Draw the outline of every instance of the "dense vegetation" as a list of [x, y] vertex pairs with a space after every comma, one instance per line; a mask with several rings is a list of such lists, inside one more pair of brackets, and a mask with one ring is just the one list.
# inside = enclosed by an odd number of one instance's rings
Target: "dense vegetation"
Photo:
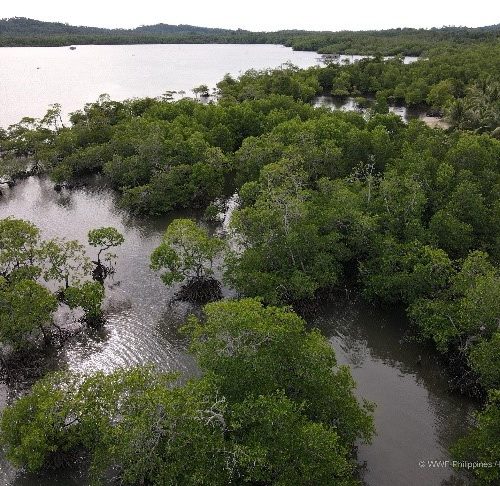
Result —
[[305, 332], [304, 322], [295, 314], [282, 308], [265, 307], [254, 299], [210, 304], [205, 308], [206, 320], [202, 323], [193, 318], [188, 323], [186, 331], [192, 339], [191, 349], [204, 373], [202, 377], [180, 385], [175, 375], [161, 374], [149, 368], [119, 370], [109, 375], [98, 374], [86, 377], [63, 373], [52, 375], [35, 385], [30, 394], [20, 399], [4, 412], [0, 425], [2, 442], [7, 445], [7, 456], [16, 464], [36, 471], [43, 466], [59, 464], [84, 448], [90, 455], [94, 483], [105, 484], [106, 472], [115, 467], [123, 484], [225, 485], [229, 484], [316, 485], [358, 485], [354, 476], [355, 464], [352, 453], [355, 439], [369, 441], [373, 431], [370, 403], [359, 404], [353, 394], [354, 384], [347, 368], [337, 367], [333, 350], [319, 332]]
[[220, 270], [216, 260], [223, 252], [226, 246], [224, 240], [208, 234], [207, 230], [198, 226], [191, 219], [176, 219], [168, 226], [162, 242], [154, 251], [151, 256], [151, 269], [164, 271], [161, 277], [166, 286], [178, 282], [185, 282], [178, 297], [197, 302], [206, 302], [220, 299], [222, 295], [220, 282], [213, 278], [214, 270]]
[[455, 460], [462, 461], [466, 458], [470, 462], [478, 464], [483, 464], [483, 466], [476, 466], [474, 471], [478, 484], [498, 484], [500, 477], [498, 470], [498, 462], [495, 462], [495, 458], [499, 457], [500, 451], [500, 442], [498, 438], [500, 435], [500, 390], [492, 390], [490, 394], [488, 403], [483, 411], [477, 415], [477, 425], [467, 436], [459, 440], [452, 450]]
[[427, 53], [436, 47], [462, 47], [482, 43], [498, 43], [500, 32], [499, 25], [476, 28], [456, 27], [447, 27], [428, 29], [413, 29], [409, 28], [378, 31], [359, 31], [321, 32], [294, 30], [271, 32], [253, 32], [239, 29], [235, 30], [200, 27], [185, 25], [174, 25], [160, 24], [148, 26], [141, 26], [134, 29], [106, 29], [93, 27], [75, 26], [54, 22], [45, 22], [23, 18], [0, 19], [0, 46], [64, 46], [72, 44], [173, 44], [186, 43], [190, 44], [205, 43], [268, 44], [282, 44], [297, 50], [317, 51], [321, 53], [402, 55], [419, 56]]
[[[450, 366], [454, 388], [490, 400], [472, 433], [454, 448], [458, 458], [497, 461], [498, 393], [500, 386], [499, 324], [500, 312], [500, 192], [499, 87], [500, 49], [483, 45], [438, 51], [428, 58], [407, 66], [398, 58], [386, 61], [378, 57], [353, 64], [301, 70], [289, 65], [276, 70], [250, 71], [236, 80], [227, 75], [218, 85], [218, 103], [204, 104], [190, 98], [172, 102], [170, 97], [115, 102], [104, 96], [71, 115], [71, 127], [62, 125], [59, 106], [53, 105], [43, 120], [25, 119], [0, 134], [3, 173], [12, 183], [26, 162], [32, 171], [48, 170], [58, 185], [70, 185], [88, 173], [102, 172], [120, 192], [122, 204], [136, 213], [159, 215], [177, 208], [220, 208], [228, 196], [238, 192], [239, 204], [231, 219], [229, 245], [189, 220], [174, 221], [150, 261], [167, 285], [213, 278], [214, 259], [224, 251], [225, 280], [243, 296], [256, 297], [269, 306], [310, 304], [335, 289], [354, 286], [375, 304], [404, 306], [420, 338], [432, 342]], [[212, 304], [207, 308], [207, 324], [192, 324], [193, 351], [206, 375], [182, 387], [169, 384], [170, 378], [148, 371], [118, 372], [110, 377], [51, 377], [4, 414], [3, 428], [12, 460], [37, 468], [47, 461], [49, 451], [88, 450], [98, 474], [113, 465], [121, 466], [126, 482], [183, 482], [183, 467], [195, 485], [199, 466], [220, 475], [220, 451], [230, 451], [235, 469], [224, 469], [227, 478], [271, 484], [289, 484], [302, 477], [321, 485], [326, 471], [335, 478], [350, 468], [347, 451], [356, 437], [367, 433], [366, 415], [350, 415], [354, 432], [339, 428], [341, 413], [323, 393], [346, 393], [346, 384], [331, 384], [342, 374], [325, 373], [334, 360], [317, 334], [304, 334], [301, 321], [291, 313], [250, 300]], [[302, 450], [311, 430], [321, 443], [308, 452], [313, 454], [330, 444], [334, 463], [323, 463], [313, 475], [311, 465], [321, 459], [302, 453], [300, 463], [278, 456], [268, 435], [274, 412], [294, 430], [292, 451]], [[426, 105], [449, 114], [452, 130], [435, 130], [416, 120], [407, 124], [387, 110], [392, 101]], [[365, 114], [314, 108], [310, 103], [318, 93], [376, 96], [375, 108]], [[214, 429], [196, 421], [207, 393], [212, 404], [223, 398], [227, 413]], [[48, 409], [55, 399], [65, 404], [49, 423], [25, 417], [32, 408]], [[155, 455], [137, 463], [134, 446], [145, 441], [154, 445]], [[165, 432], [165, 416], [182, 415], [180, 437]], [[103, 248], [121, 239], [110, 233], [91, 237], [96, 246]], [[92, 395], [96, 386], [109, 400], [96, 413]], [[185, 460], [205, 453], [196, 446], [210, 448], [213, 464]], [[485, 482], [498, 480], [498, 468], [490, 471], [476, 473]], [[196, 434], [187, 453], [174, 441]], [[30, 463], [30, 440], [40, 447]], [[293, 439], [277, 435], [278, 446]], [[312, 359], [311, 369], [294, 368]], [[12, 423], [29, 423], [20, 433]], [[250, 471], [247, 460], [263, 465]], [[176, 466], [162, 469], [163, 460]], [[146, 428], [145, 424], [159, 424], [157, 429]], [[136, 386], [142, 397], [130, 393]], [[334, 423], [338, 440], [331, 436]]]
[[102, 271], [106, 270], [106, 275], [113, 270], [114, 255], [109, 253], [103, 254], [106, 264], [101, 263], [100, 259], [102, 252], [123, 242], [123, 237], [113, 228], [99, 228], [89, 232], [89, 245], [99, 247], [98, 261], [92, 261], [87, 255], [84, 247], [79, 241], [59, 239], [42, 240], [38, 227], [27, 221], [11, 218], [0, 219], [0, 357], [3, 372], [11, 379], [16, 370], [12, 369], [11, 362], [20, 354], [29, 355], [37, 346], [57, 343], [61, 345], [67, 337], [68, 329], [56, 323], [55, 314], [59, 307], [67, 306], [71, 309], [80, 309], [82, 315], [81, 320], [88, 325], [95, 326], [102, 323], [102, 314], [101, 305], [104, 298]]

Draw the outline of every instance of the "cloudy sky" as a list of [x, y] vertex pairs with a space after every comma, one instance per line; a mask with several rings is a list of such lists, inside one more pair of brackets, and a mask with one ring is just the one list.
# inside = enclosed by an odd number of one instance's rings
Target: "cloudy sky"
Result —
[[43, 20], [60, 21], [72, 24], [108, 27], [132, 27], [154, 23], [187, 24], [215, 27], [240, 28], [252, 30], [278, 30], [284, 28], [297, 28], [313, 30], [378, 29], [404, 26], [415, 27], [439, 27], [445, 25], [464, 25], [472, 27], [500, 23], [500, 0], [477, 0], [473, 1], [453, 0], [421, 0], [417, 1], [393, 0], [360, 0], [356, 1], [334, 0], [309, 1], [255, 0], [240, 2], [236, 0], [213, 0], [204, 2], [191, 0], [170, 1], [152, 0], [87, 0], [79, 2], [71, 2], [67, 0], [0, 0], [0, 18], [19, 16]]

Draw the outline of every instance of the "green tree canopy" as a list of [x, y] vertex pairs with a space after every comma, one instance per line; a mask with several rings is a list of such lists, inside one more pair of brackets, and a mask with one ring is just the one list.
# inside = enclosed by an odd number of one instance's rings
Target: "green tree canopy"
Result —
[[171, 285], [175, 282], [181, 282], [187, 279], [203, 279], [211, 276], [214, 272], [215, 259], [220, 255], [225, 246], [224, 242], [220, 238], [209, 235], [207, 230], [197, 225], [194, 221], [187, 219], [176, 219], [168, 226], [161, 243], [153, 252], [151, 256], [151, 268], [158, 271], [163, 271], [161, 278], [166, 285]]
[[[373, 432], [369, 403], [359, 404], [353, 394], [353, 383], [347, 368], [337, 368], [333, 351], [319, 333], [306, 331], [302, 320], [287, 309], [265, 308], [257, 300], [212, 303], [206, 307], [207, 320], [205, 325], [192, 318], [188, 327], [204, 376], [181, 384], [176, 375], [164, 374], [147, 367], [119, 370], [107, 375], [99, 373], [86, 377], [65, 372], [54, 374], [37, 383], [29, 393], [4, 410], [0, 423], [0, 440], [6, 446], [7, 456], [14, 464], [36, 471], [45, 465], [61, 463], [61, 458], [82, 449], [89, 453], [93, 480], [102, 485], [108, 468], [116, 468], [124, 484], [157, 484], [218, 485], [251, 483], [313, 485], [337, 484], [345, 486], [358, 484], [351, 452], [355, 439], [369, 440]], [[265, 367], [269, 365], [270, 378], [265, 375]]]

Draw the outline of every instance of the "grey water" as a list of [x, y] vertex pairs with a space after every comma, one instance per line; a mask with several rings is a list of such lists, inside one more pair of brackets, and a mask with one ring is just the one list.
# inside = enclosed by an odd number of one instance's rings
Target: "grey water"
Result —
[[[5, 128], [20, 121], [23, 117], [42, 118], [50, 104], [59, 103], [66, 118], [68, 114], [83, 107], [85, 103], [96, 101], [99, 95], [106, 93], [114, 100], [160, 96], [167, 91], [184, 91], [186, 96], [193, 96], [191, 89], [204, 83], [213, 89], [226, 73], [237, 76], [250, 69], [276, 68], [288, 61], [301, 68], [323, 64], [323, 58], [313, 51], [294, 51], [290, 48], [278, 45], [260, 44], [170, 44], [156, 45], [82, 45], [71, 51], [68, 47], [0, 47], [0, 127]], [[354, 62], [367, 56], [351, 55], [341, 55], [334, 61], [338, 63]], [[414, 62], [419, 58], [405, 57], [404, 63]]]
[[290, 48], [277, 45], [185, 44], [166, 44], [162, 45], [82, 45], [71, 51], [68, 47], [32, 47], [0, 48], [0, 128], [19, 122], [24, 117], [42, 118], [50, 104], [60, 103], [65, 114], [83, 108], [84, 104], [95, 101], [100, 94], [107, 93], [114, 101], [135, 97], [159, 97], [168, 90], [185, 91], [187, 96], [193, 96], [191, 89], [204, 83], [212, 89], [227, 73], [236, 76], [250, 69], [275, 68], [288, 61], [302, 68], [320, 64], [318, 53], [294, 51]]
[[[313, 101], [313, 106], [325, 108], [332, 110], [353, 111], [368, 116], [370, 108], [376, 103], [374, 97], [365, 98], [366, 107], [360, 107], [354, 97], [339, 97], [328, 95], [317, 96]], [[427, 110], [416, 107], [410, 107], [394, 105], [388, 107], [390, 113], [394, 114], [400, 117], [403, 121], [407, 123], [411, 120], [421, 120], [429, 126], [434, 128], [449, 129], [449, 123], [442, 117], [428, 116]]]
[[[365, 463], [363, 480], [370, 486], [392, 486], [468, 484], [466, 478], [457, 477], [450, 468], [420, 468], [419, 461], [449, 459], [447, 447], [466, 430], [476, 406], [466, 398], [448, 392], [446, 376], [432, 349], [411, 340], [408, 331], [408, 323], [403, 312], [377, 309], [352, 296], [346, 296], [324, 305], [321, 310], [307, 321], [309, 326], [319, 328], [329, 340], [336, 352], [339, 363], [350, 367], [357, 386], [357, 394], [377, 404], [375, 415], [377, 435], [371, 445], [360, 445], [358, 455], [359, 463]], [[161, 239], [163, 232], [173, 218], [181, 216], [199, 217], [196, 213], [178, 213], [162, 218], [135, 218], [117, 204], [117, 194], [98, 179], [90, 182], [88, 186], [70, 191], [55, 192], [49, 179], [30, 177], [11, 189], [6, 188], [0, 202], [0, 218], [11, 216], [30, 220], [40, 227], [43, 237], [63, 237], [85, 241], [89, 229], [101, 226], [114, 226], [125, 235], [125, 244], [117, 249], [118, 263], [114, 279], [107, 284], [106, 324], [102, 333], [81, 333], [55, 356], [59, 366], [82, 372], [98, 370], [109, 371], [115, 368], [150, 363], [163, 370], [176, 370], [188, 374], [197, 373], [196, 365], [187, 348], [188, 344], [178, 329], [189, 313], [200, 311], [195, 306], [173, 300], [175, 290], [164, 286], [157, 274], [149, 269], [149, 255]], [[77, 467], [57, 473], [35, 476], [17, 471], [0, 456], [0, 484], [15, 486], [81, 486], [89, 484], [83, 468]], [[16, 393], [3, 384], [0, 388], [0, 407]], [[230, 289], [224, 287], [224, 295], [231, 298], [234, 294]]]

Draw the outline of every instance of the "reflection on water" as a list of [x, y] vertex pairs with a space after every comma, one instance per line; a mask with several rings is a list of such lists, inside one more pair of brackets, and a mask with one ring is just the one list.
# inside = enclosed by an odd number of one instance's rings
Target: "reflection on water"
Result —
[[[114, 226], [125, 235], [125, 242], [116, 252], [118, 259], [115, 276], [108, 284], [105, 308], [107, 321], [105, 337], [80, 335], [74, 345], [68, 346], [64, 352], [69, 368], [77, 370], [106, 370], [125, 365], [152, 363], [165, 370], [176, 369], [189, 371], [193, 369], [192, 359], [185, 352], [186, 345], [178, 337], [171, 343], [172, 333], [192, 310], [192, 305], [178, 302], [170, 304], [176, 289], [168, 289], [149, 267], [149, 255], [158, 244], [169, 222], [181, 213], [174, 214], [169, 217], [152, 220], [134, 217], [117, 206], [115, 192], [98, 184], [91, 184], [86, 188], [64, 193], [54, 191], [49, 180], [45, 179], [30, 178], [8, 192], [0, 205], [0, 218], [10, 215], [30, 220], [41, 228], [43, 237], [61, 236], [85, 242], [89, 229], [101, 226]], [[95, 250], [89, 247], [88, 251], [91, 256]]]
[[401, 485], [437, 485], [451, 480], [456, 484], [467, 484], [467, 478], [456, 476], [451, 469], [436, 469], [420, 468], [418, 463], [422, 460], [449, 460], [448, 447], [465, 431], [476, 405], [472, 401], [449, 393], [446, 376], [432, 349], [415, 342], [408, 332], [408, 323], [403, 312], [392, 312], [380, 310], [360, 301], [341, 301], [335, 304], [326, 305], [315, 318], [310, 320], [310, 325], [319, 328], [328, 338], [336, 352], [339, 363], [349, 365], [358, 388], [359, 395], [376, 403], [375, 419], [377, 435], [371, 445], [359, 447], [359, 459], [366, 462], [367, 469], [364, 478], [370, 486]]
[[[313, 103], [315, 107], [324, 107], [332, 110], [351, 111], [355, 111], [368, 117], [369, 110], [375, 103], [374, 97], [364, 97], [367, 108], [361, 108], [354, 97], [336, 97], [328, 95], [323, 95], [315, 98]], [[403, 121], [408, 122], [414, 119], [418, 119], [430, 126], [445, 129], [449, 128], [449, 124], [441, 117], [432, 117], [427, 115], [427, 111], [422, 109], [391, 105], [389, 108], [389, 112], [399, 116]]]
[[249, 69], [275, 68], [288, 61], [303, 68], [318, 64], [317, 53], [298, 51], [280, 45], [242, 45], [220, 44], [188, 45], [165, 44], [161, 45], [83, 45], [72, 51], [65, 47], [34, 47], [0, 48], [0, 98], [2, 102], [0, 113], [0, 128], [17, 122], [24, 116], [39, 118], [44, 115], [49, 104], [60, 103], [65, 114], [83, 108], [83, 104], [95, 101], [100, 94], [107, 93], [115, 100], [137, 97], [158, 97], [168, 90], [185, 91], [187, 96], [192, 96], [191, 89], [203, 83], [212, 88], [228, 73], [236, 76]]
[[[177, 288], [167, 288], [149, 267], [149, 254], [158, 245], [169, 222], [176, 217], [196, 214], [183, 212], [156, 219], [134, 217], [117, 205], [116, 193], [95, 180], [84, 188], [56, 193], [47, 179], [32, 177], [5, 191], [0, 203], [0, 219], [9, 215], [30, 220], [40, 227], [44, 238], [60, 236], [85, 242], [88, 230], [100, 226], [114, 226], [125, 235], [125, 243], [116, 250], [118, 259], [116, 275], [108, 284], [105, 308], [107, 323], [103, 330], [79, 333], [56, 357], [62, 365], [74, 370], [88, 372], [151, 362], [161, 370], [177, 370], [191, 374], [198, 372], [194, 361], [187, 351], [187, 342], [177, 329], [190, 312], [200, 312], [195, 305], [172, 300]], [[419, 460], [447, 458], [446, 448], [464, 429], [474, 407], [467, 399], [449, 395], [445, 377], [432, 351], [407, 339], [407, 322], [402, 314], [381, 311], [359, 302], [345, 301], [327, 306], [310, 321], [311, 326], [320, 328], [328, 337], [337, 353], [339, 361], [350, 366], [358, 386], [358, 394], [377, 403], [376, 420], [378, 434], [371, 446], [360, 446], [359, 459], [367, 462], [366, 482], [372, 486], [437, 484], [450, 478], [452, 472], [443, 469], [421, 470], [417, 465]], [[19, 474], [0, 456], [0, 484], [20, 486], [37, 485], [86, 485], [88, 481], [82, 467], [40, 477]], [[4, 387], [0, 389], [0, 406], [4, 406], [9, 397], [17, 392]], [[224, 296], [234, 296], [230, 289], [224, 288]], [[233, 198], [228, 208], [235, 206]]]

